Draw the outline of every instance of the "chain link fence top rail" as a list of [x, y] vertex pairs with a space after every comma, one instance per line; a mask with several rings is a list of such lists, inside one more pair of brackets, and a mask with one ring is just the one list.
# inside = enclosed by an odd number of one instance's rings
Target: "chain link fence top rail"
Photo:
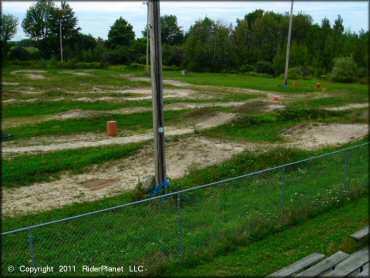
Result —
[[[30, 275], [19, 271], [19, 266], [54, 266], [54, 272], [47, 275], [101, 275], [101, 272], [93, 273], [83, 271], [82, 266], [98, 266], [105, 265], [117, 267], [123, 266], [123, 272], [109, 274], [114, 275], [131, 275], [129, 266], [142, 265], [146, 274], [156, 274], [169, 267], [192, 262], [221, 251], [231, 245], [246, 243], [279, 229], [297, 217], [312, 216], [356, 196], [364, 194], [368, 191], [368, 143], [309, 158], [299, 161], [216, 182], [134, 202], [54, 221], [2, 233], [2, 275]], [[76, 266], [75, 272], [58, 272], [57, 266]], [[9, 265], [14, 266], [15, 271], [9, 272]]]

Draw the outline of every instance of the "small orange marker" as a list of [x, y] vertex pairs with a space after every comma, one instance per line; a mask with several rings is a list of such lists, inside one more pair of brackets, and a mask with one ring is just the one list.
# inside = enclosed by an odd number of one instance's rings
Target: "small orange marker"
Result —
[[316, 83], [316, 88], [321, 88], [321, 84], [320, 83]]
[[117, 122], [115, 121], [108, 121], [107, 124], [107, 134], [108, 136], [112, 136], [112, 137], [117, 135]]
[[279, 96], [274, 96], [273, 99], [273, 103], [277, 103], [276, 104], [280, 103], [280, 99]]

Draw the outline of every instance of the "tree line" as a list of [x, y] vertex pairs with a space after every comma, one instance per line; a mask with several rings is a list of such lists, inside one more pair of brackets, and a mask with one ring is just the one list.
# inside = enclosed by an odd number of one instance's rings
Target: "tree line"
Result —
[[[216, 21], [207, 17], [197, 20], [186, 33], [178, 23], [175, 15], [165, 15], [161, 17], [161, 28], [163, 65], [187, 69], [191, 71], [224, 72], [245, 72], [278, 76], [284, 72], [289, 17], [288, 13], [283, 14], [259, 9], [245, 15], [243, 19], [238, 19], [235, 26]], [[21, 25], [24, 31], [29, 38], [18, 42], [9, 42], [12, 32], [3, 32], [17, 25], [9, 14], [2, 17], [3, 28], [2, 43], [6, 46], [3, 54], [4, 58], [9, 60], [22, 59], [26, 60], [45, 59], [58, 60], [60, 56], [59, 40], [62, 36], [64, 57], [69, 63], [88, 62], [95, 62], [101, 65], [134, 64], [145, 64], [147, 28], [142, 31], [142, 38], [136, 38], [132, 25], [120, 16], [111, 27], [106, 40], [81, 33], [76, 16], [66, 1], [62, 1], [61, 7], [56, 7], [52, 0], [39, 0], [27, 10], [26, 16]], [[369, 33], [362, 30], [357, 33], [344, 30], [343, 20], [340, 14], [332, 24], [326, 17], [320, 24], [314, 24], [311, 15], [299, 13], [293, 16], [293, 24], [290, 60], [290, 76], [295, 75], [299, 78], [327, 75], [339, 67], [346, 67], [354, 79], [368, 75], [368, 45]], [[31, 54], [26, 51], [27, 47], [38, 48]]]

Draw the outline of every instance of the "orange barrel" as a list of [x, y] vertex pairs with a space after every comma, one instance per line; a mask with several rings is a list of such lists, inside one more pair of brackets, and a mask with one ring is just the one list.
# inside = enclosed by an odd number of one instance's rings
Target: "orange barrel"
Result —
[[321, 88], [321, 84], [320, 83], [316, 83], [316, 88]]
[[273, 103], [280, 103], [280, 99], [279, 96], [274, 96], [273, 99]]
[[107, 135], [110, 136], [116, 136], [117, 134], [117, 122], [115, 121], [108, 121], [107, 124]]

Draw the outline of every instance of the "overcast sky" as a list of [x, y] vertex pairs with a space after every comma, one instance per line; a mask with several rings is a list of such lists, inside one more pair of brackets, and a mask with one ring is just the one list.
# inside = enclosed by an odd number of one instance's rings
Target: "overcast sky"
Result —
[[[236, 18], [243, 18], [245, 14], [260, 9], [282, 13], [290, 11], [290, 1], [210, 1], [206, 2], [200, 1], [161, 1], [161, 15], [172, 14], [177, 16], [179, 25], [183, 27], [186, 32], [194, 22], [207, 16], [214, 20], [221, 20], [223, 23], [236, 25]], [[133, 26], [137, 37], [142, 37], [141, 31], [144, 29], [146, 22], [146, 5], [141, 1], [69, 1], [79, 21], [79, 25], [83, 33], [89, 33], [95, 37], [101, 37], [106, 39], [110, 27], [118, 17], [122, 16]], [[294, 1], [294, 13], [302, 12], [312, 15], [314, 23], [320, 23], [325, 16], [333, 23], [339, 13], [344, 21], [345, 30], [357, 32], [362, 29], [368, 31], [368, 13], [369, 7], [367, 1], [312, 1], [308, 2], [300, 1]], [[21, 23], [29, 6], [36, 2], [32, 1], [2, 1], [2, 13], [16, 15]], [[13, 40], [27, 38], [19, 25], [18, 32]]]

